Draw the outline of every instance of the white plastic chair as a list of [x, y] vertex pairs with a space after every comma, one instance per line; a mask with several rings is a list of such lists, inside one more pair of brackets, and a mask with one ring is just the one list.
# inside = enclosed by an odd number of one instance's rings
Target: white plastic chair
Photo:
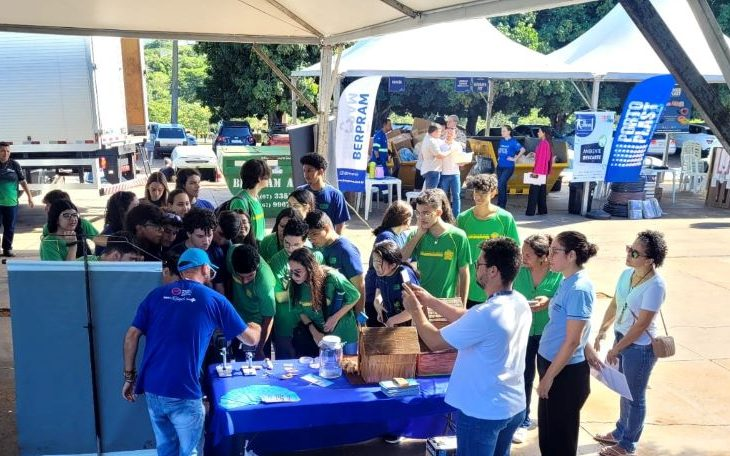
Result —
[[695, 193], [700, 193], [703, 189], [703, 183], [706, 181], [708, 174], [704, 169], [704, 163], [701, 159], [701, 144], [689, 141], [684, 143], [681, 154], [681, 163], [679, 185], [680, 191], [691, 191]]
[[405, 193], [407, 203], [412, 206], [412, 201], [414, 201], [426, 188], [426, 184], [424, 180], [424, 183], [421, 189], [422, 190], [417, 191], [415, 190], [408, 192]]

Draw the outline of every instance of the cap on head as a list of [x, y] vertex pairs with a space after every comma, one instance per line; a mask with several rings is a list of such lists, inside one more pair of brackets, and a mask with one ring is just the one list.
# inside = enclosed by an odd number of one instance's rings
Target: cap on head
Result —
[[203, 250], [198, 248], [189, 248], [183, 252], [178, 261], [178, 270], [181, 272], [193, 268], [207, 265], [214, 270], [218, 269], [210, 260], [207, 253]]

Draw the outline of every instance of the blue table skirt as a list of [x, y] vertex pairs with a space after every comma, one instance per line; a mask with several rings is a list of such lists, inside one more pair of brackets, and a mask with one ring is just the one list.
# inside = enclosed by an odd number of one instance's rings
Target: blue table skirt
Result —
[[[455, 410], [444, 402], [449, 377], [418, 378], [422, 390], [419, 396], [389, 398], [382, 393], [378, 385], [351, 385], [344, 376], [334, 380], [334, 385], [324, 388], [304, 382], [299, 376], [317, 371], [292, 360], [275, 362], [272, 376], [265, 376], [262, 370], [257, 370], [257, 376], [244, 377], [239, 370], [241, 363], [234, 363], [234, 377], [218, 378], [213, 365], [209, 367], [210, 382], [209, 386], [210, 414], [207, 432], [208, 448], [217, 447], [219, 454], [224, 454], [232, 436], [237, 435], [250, 441], [251, 448], [259, 454], [329, 447], [363, 441], [386, 434], [393, 434], [416, 438], [425, 438], [446, 433], [446, 415]], [[294, 403], [262, 404], [226, 410], [219, 405], [220, 397], [233, 389], [256, 384], [281, 386], [296, 392], [302, 400]], [[284, 363], [292, 363], [299, 371], [299, 375], [289, 380], [280, 380]]]

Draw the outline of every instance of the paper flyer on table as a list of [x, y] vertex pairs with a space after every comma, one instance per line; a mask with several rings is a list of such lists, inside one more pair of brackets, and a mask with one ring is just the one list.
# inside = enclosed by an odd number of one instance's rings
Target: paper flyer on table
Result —
[[612, 390], [628, 400], [633, 400], [631, 393], [629, 389], [625, 375], [612, 366], [604, 363], [604, 366], [599, 370], [591, 367], [591, 374], [598, 380]]

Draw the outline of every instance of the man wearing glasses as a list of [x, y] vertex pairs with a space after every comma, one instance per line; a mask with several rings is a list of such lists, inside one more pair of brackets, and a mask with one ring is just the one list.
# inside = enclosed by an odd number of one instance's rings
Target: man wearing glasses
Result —
[[125, 225], [126, 231], [130, 232], [134, 237], [134, 244], [137, 245], [144, 256], [145, 261], [162, 261], [161, 245], [163, 233], [164, 213], [159, 207], [151, 204], [141, 204], [128, 211], [125, 221]]
[[[420, 287], [406, 284], [403, 305], [412, 316], [419, 336], [431, 350], [457, 349], [458, 353], [444, 401], [458, 410], [456, 426], [457, 444], [460, 455], [509, 455], [513, 433], [523, 421], [526, 404], [524, 381], [525, 358], [532, 317], [530, 308], [524, 296], [511, 288], [521, 263], [520, 247], [510, 238], [496, 238], [483, 242], [476, 268], [477, 281], [489, 297], [485, 302], [468, 310], [451, 306], [442, 302]], [[445, 317], [450, 324], [440, 330], [429, 322], [423, 310], [423, 306], [428, 307]]]
[[[258, 345], [261, 329], [256, 323], [243, 321], [225, 297], [204, 285], [214, 273], [215, 267], [202, 249], [190, 248], [183, 253], [177, 264], [181, 279], [153, 290], [140, 305], [124, 340], [124, 382], [122, 394], [127, 401], [134, 402], [137, 394], [145, 394], [158, 454], [200, 454], [205, 413], [199, 377], [206, 349], [215, 329], [221, 329], [227, 340], [236, 338], [248, 345]], [[143, 334], [146, 339], [144, 355], [137, 375], [135, 363], [139, 340]]]

